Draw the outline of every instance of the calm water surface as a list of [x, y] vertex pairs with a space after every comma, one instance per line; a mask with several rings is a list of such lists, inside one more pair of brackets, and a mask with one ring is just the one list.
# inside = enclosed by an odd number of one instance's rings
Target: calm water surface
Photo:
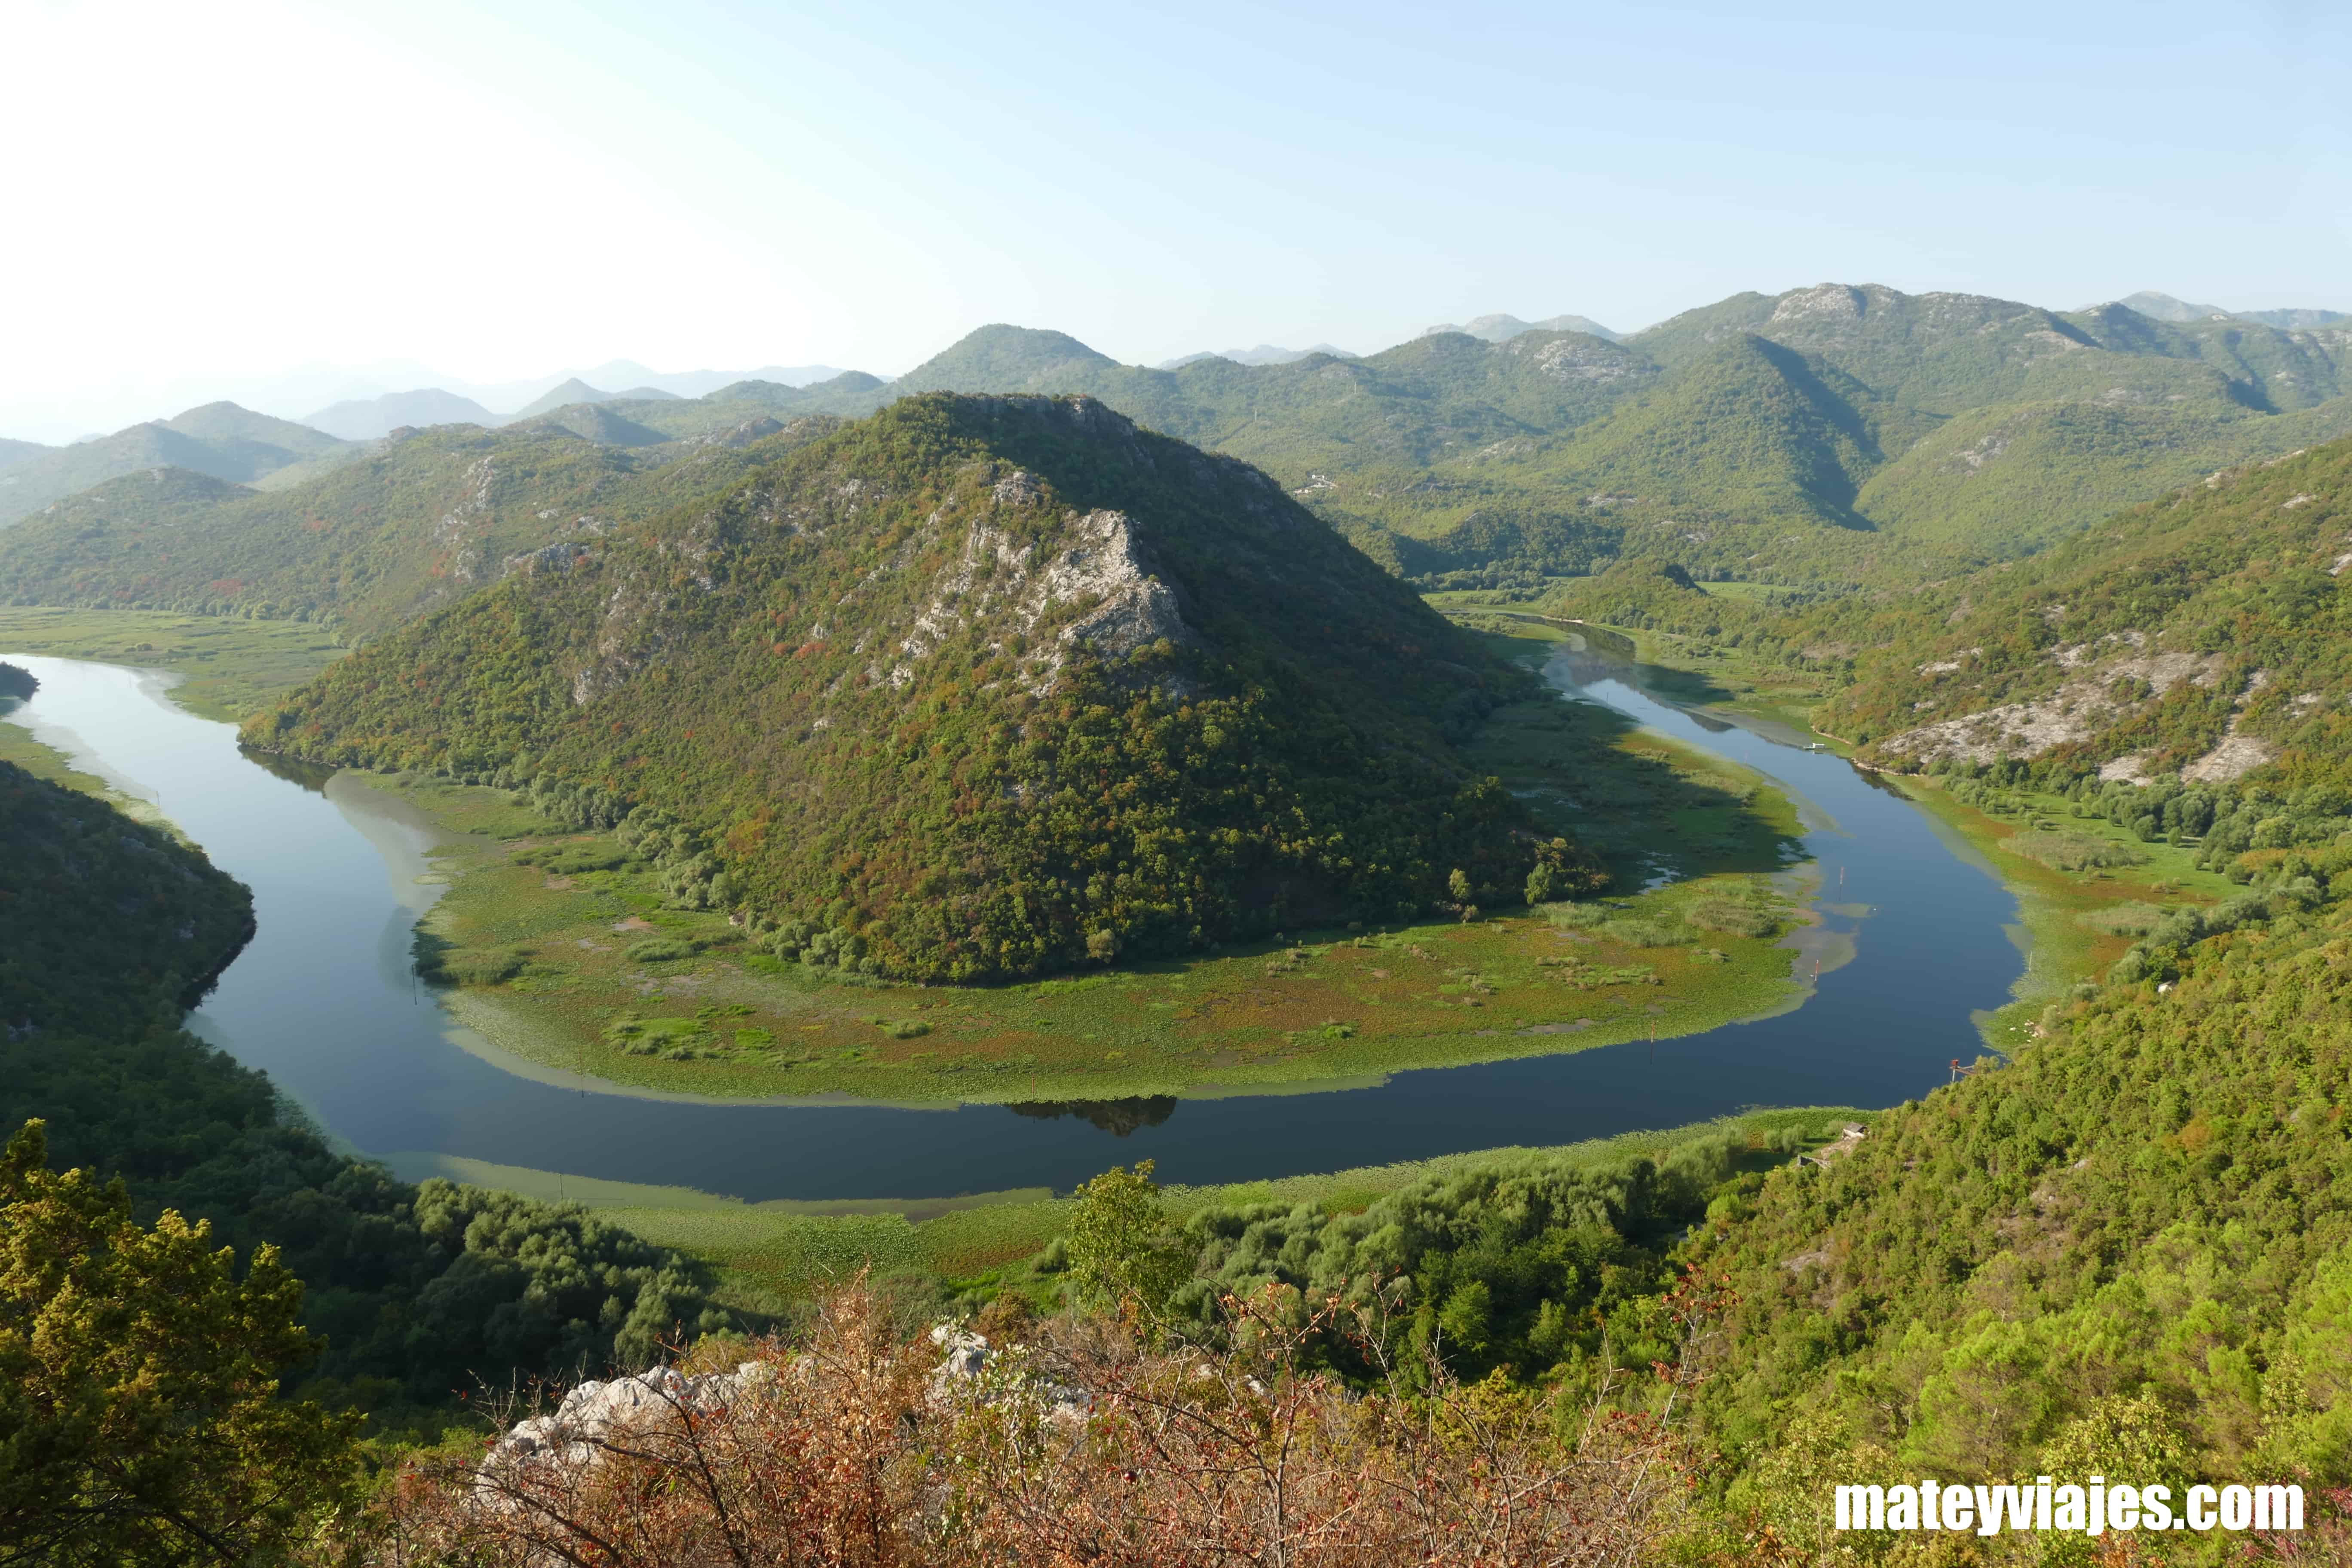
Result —
[[1498, 1064], [1399, 1073], [1381, 1087], [1163, 1102], [1144, 1114], [1046, 1117], [991, 1106], [914, 1110], [654, 1099], [530, 1068], [526, 1077], [449, 1019], [409, 969], [409, 930], [436, 891], [415, 882], [436, 833], [415, 812], [352, 781], [286, 778], [238, 753], [233, 726], [197, 719], [168, 701], [165, 676], [0, 650], [43, 682], [36, 698], [8, 716], [129, 792], [155, 803], [256, 895], [258, 933], [190, 1024], [192, 1029], [272, 1078], [336, 1136], [369, 1155], [430, 1152], [610, 1180], [687, 1186], [752, 1199], [938, 1195], [1042, 1185], [1066, 1188], [1114, 1163], [1155, 1158], [1162, 1180], [1209, 1184], [1330, 1170], [1504, 1144], [1548, 1144], [1693, 1121], [1761, 1104], [1893, 1105], [1946, 1079], [1948, 1061], [1980, 1050], [1971, 1015], [2003, 1004], [2023, 962], [2009, 933], [2017, 904], [1990, 871], [1904, 798], [1838, 758], [1689, 716], [1628, 685], [1633, 670], [1596, 654], [1555, 659], [1550, 678], [1657, 730], [1772, 775], [1807, 807], [1824, 921], [1812, 940], [1834, 955], [1812, 998], [1790, 1012], [1695, 1036]]

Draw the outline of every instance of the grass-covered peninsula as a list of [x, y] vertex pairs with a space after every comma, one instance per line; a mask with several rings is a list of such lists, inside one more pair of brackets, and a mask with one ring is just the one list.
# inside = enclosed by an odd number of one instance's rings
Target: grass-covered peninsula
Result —
[[[1548, 696], [1499, 710], [1464, 749], [1539, 815], [1575, 811], [1587, 841], [1620, 868], [1619, 887], [1667, 879], [1649, 891], [1378, 925], [1304, 930], [1223, 949], [1040, 981], [982, 986], [920, 985], [779, 957], [721, 911], [683, 908], [623, 834], [575, 830], [534, 810], [530, 795], [425, 774], [370, 775], [420, 806], [452, 835], [436, 864], [449, 884], [419, 929], [418, 957], [458, 1016], [499, 1047], [541, 1065], [657, 1090], [733, 1096], [853, 1096], [888, 1100], [1059, 1101], [1312, 1086], [1397, 1071], [1690, 1033], [1796, 1002], [1790, 934], [1804, 927], [1802, 873], [1790, 870], [1798, 823], [1791, 804], [1753, 773], [1631, 728], [1607, 710]], [[1535, 627], [1517, 643], [1540, 656], [1549, 635]]]

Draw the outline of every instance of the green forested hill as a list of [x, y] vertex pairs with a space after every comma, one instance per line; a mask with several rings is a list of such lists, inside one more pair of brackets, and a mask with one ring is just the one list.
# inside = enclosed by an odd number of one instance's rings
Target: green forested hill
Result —
[[8, 467], [5, 483], [0, 483], [0, 530], [56, 501], [113, 478], [169, 466], [229, 481], [248, 481], [306, 460], [320, 458], [348, 445], [308, 426], [250, 412], [226, 402], [190, 409], [172, 419], [134, 426], [113, 435], [30, 456]]
[[2015, 1061], [1881, 1116], [1858, 1148], [1826, 1169], [1783, 1170], [1714, 1215], [1696, 1260], [1727, 1274], [1737, 1296], [1709, 1412], [1759, 1503], [1792, 1517], [1811, 1510], [1795, 1488], [1837, 1480], [2098, 1472], [2172, 1482], [2255, 1476], [2338, 1486], [2352, 1479], [2352, 1049], [2347, 914], [2315, 909], [2341, 850], [2324, 866], [2283, 865], [2248, 928], [2193, 944], [2161, 993], [2155, 973], [2055, 1009]]
[[639, 808], [627, 833], [670, 859], [680, 893], [790, 921], [880, 972], [960, 979], [1013, 973], [1343, 919], [1390, 920], [1426, 910], [1459, 869], [1485, 900], [1515, 897], [1539, 853], [1516, 801], [1462, 765], [1453, 747], [1528, 677], [1498, 664], [1252, 468], [1142, 431], [1095, 401], [917, 396], [746, 475], [723, 497], [603, 536], [364, 649], [247, 727], [249, 743], [334, 763], [432, 768], [524, 784], [589, 821]]
[[2126, 510], [2045, 555], [1947, 582], [1877, 606], [1850, 605], [1822, 613], [1823, 625], [1863, 649], [1854, 683], [1823, 711], [1822, 728], [1870, 743], [1882, 758], [1908, 763], [2033, 757], [2078, 765], [2115, 763], [2110, 773], [2140, 778], [2184, 769], [2192, 782], [2228, 779], [2267, 762], [2294, 781], [2344, 777], [2352, 762], [2352, 674], [2346, 565], [2352, 549], [2352, 441], [2339, 441], [2293, 457], [2212, 476], [2168, 499]]
[[1686, 364], [1652, 391], [1584, 428], [1523, 466], [1570, 489], [1591, 488], [1670, 507], [1701, 507], [1741, 521], [1810, 521], [1845, 527], [1864, 525], [1853, 508], [1862, 477], [1884, 460], [1879, 424], [1901, 414], [1879, 408], [1867, 387], [1768, 340], [1745, 333]]
[[66, 500], [0, 536], [0, 600], [51, 605], [189, 610], [328, 622], [357, 637], [370, 637], [529, 564], [533, 551], [568, 548], [613, 526], [718, 490], [748, 467], [828, 427], [821, 421], [782, 426], [770, 419], [740, 432], [640, 456], [542, 422], [496, 433], [463, 424], [392, 437], [328, 474], [290, 489], [263, 493], [173, 468], [122, 478]]
[[[45, 1033], [121, 1032], [143, 1027], [163, 1008], [188, 1005], [251, 933], [251, 902], [245, 889], [165, 833], [134, 823], [105, 804], [37, 779], [16, 765], [0, 762], [0, 861], [7, 865], [0, 892], [0, 1016], [13, 1040]], [[0, 680], [0, 696], [29, 696], [30, 680], [16, 667], [1, 665], [16, 681]]]
[[1668, 367], [1691, 362], [1742, 333], [1756, 334], [1822, 360], [1886, 397], [1944, 415], [1997, 403], [2045, 400], [2058, 391], [2095, 392], [2133, 359], [2169, 361], [2174, 374], [2202, 371], [2235, 386], [2237, 399], [2248, 408], [2271, 411], [2310, 407], [2352, 389], [2345, 378], [2352, 330], [2289, 331], [2242, 321], [2167, 323], [2116, 303], [2080, 312], [2057, 312], [2016, 301], [1950, 293], [1907, 295], [1882, 286], [1832, 283], [1769, 297], [1747, 293], [1675, 317], [1625, 341]]

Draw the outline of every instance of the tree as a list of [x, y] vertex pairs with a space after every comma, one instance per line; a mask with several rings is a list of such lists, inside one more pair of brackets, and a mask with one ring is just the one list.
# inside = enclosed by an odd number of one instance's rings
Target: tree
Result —
[[1477, 906], [1471, 901], [1474, 890], [1467, 874], [1458, 867], [1448, 875], [1448, 889], [1453, 901], [1452, 905], [1465, 922], [1475, 921], [1478, 913]]
[[210, 1226], [166, 1210], [151, 1230], [135, 1224], [121, 1182], [100, 1186], [86, 1171], [49, 1172], [44, 1123], [30, 1121], [0, 1154], [0, 1564], [31, 1561], [68, 1568], [132, 1563], [162, 1568], [266, 1560], [348, 1493], [356, 1418], [278, 1398], [278, 1374], [317, 1349], [298, 1322], [302, 1289], [268, 1246], [257, 1248], [240, 1279], [232, 1248], [212, 1249]]
[[1161, 1208], [1158, 1184], [1151, 1179], [1156, 1163], [1145, 1159], [1130, 1172], [1117, 1166], [1081, 1185], [1066, 1238], [1071, 1289], [1083, 1306], [1119, 1306], [1131, 1301], [1156, 1317], [1192, 1272], [1191, 1261]]

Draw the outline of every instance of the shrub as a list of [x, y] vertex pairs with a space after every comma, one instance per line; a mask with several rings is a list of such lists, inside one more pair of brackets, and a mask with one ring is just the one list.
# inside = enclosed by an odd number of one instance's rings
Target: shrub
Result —
[[2089, 835], [2033, 832], [2013, 836], [2007, 844], [2008, 849], [2060, 870], [2070, 871], [2130, 866], [2143, 863], [2147, 857], [2128, 846]]
[[1678, 945], [1685, 940], [1681, 931], [1661, 921], [1635, 916], [1624, 916], [1608, 921], [1600, 927], [1600, 934], [1611, 941], [1625, 946], [1647, 948]]
[[481, 949], [448, 952], [440, 955], [436, 965], [438, 977], [458, 984], [484, 985], [499, 984], [521, 972], [529, 954], [520, 949]]
[[1169, 1345], [1108, 1316], [982, 1321], [997, 1342], [959, 1335], [944, 1344], [906, 1330], [880, 1286], [863, 1277], [819, 1307], [803, 1342], [714, 1344], [681, 1369], [709, 1379], [653, 1394], [633, 1418], [568, 1443], [425, 1455], [376, 1497], [351, 1547], [396, 1541], [404, 1560], [508, 1568], [543, 1563], [826, 1562], [885, 1568], [1012, 1568], [1014, 1564], [1289, 1563], [1306, 1568], [1412, 1568], [1433, 1563], [1628, 1563], [1686, 1521], [1696, 1454], [1675, 1424], [1620, 1419], [1563, 1390], [1521, 1398], [1464, 1384], [1433, 1363], [1412, 1393], [1393, 1382], [1359, 1394], [1314, 1364], [1311, 1347], [1341, 1327], [1363, 1338], [1364, 1317], [1267, 1292], [1234, 1304], [1225, 1350]]
[[2163, 919], [2165, 911], [2158, 906], [2142, 901], [2134, 901], [2087, 912], [2079, 917], [2084, 924], [2111, 934], [2140, 936], [2147, 934]]
[[1780, 926], [1778, 917], [1769, 910], [1726, 897], [1709, 897], [1699, 900], [1685, 912], [1685, 921], [1694, 928], [1748, 937], [1762, 937], [1771, 934]]

